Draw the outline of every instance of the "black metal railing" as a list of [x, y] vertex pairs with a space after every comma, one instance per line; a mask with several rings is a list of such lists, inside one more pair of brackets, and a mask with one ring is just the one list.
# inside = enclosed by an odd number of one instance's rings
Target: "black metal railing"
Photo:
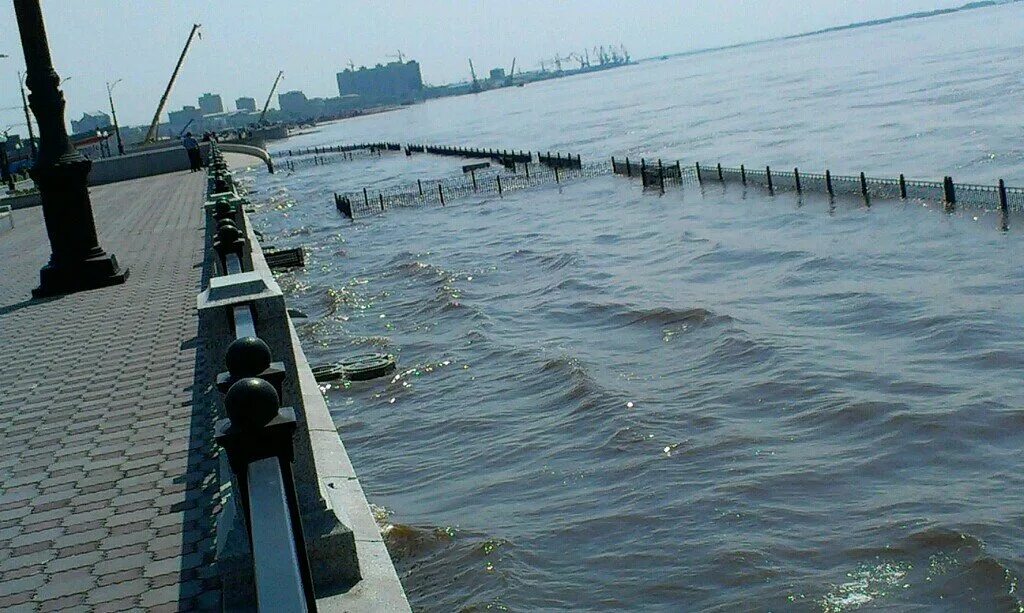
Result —
[[[223, 394], [225, 417], [216, 423], [216, 440], [225, 451], [232, 472], [236, 498], [242, 511], [251, 549], [257, 606], [261, 612], [305, 612], [317, 610], [292, 470], [294, 449], [293, 438], [297, 425], [294, 408], [281, 405], [285, 372], [283, 363], [273, 361], [270, 348], [258, 335], [254, 305], [246, 303], [227, 307], [234, 338], [224, 353], [227, 371], [217, 375], [217, 387]], [[241, 199], [230, 200], [222, 189], [227, 183], [225, 176], [230, 174], [215, 144], [211, 149], [209, 164], [211, 177], [220, 197], [212, 212], [212, 220], [217, 226], [211, 247], [216, 253], [218, 272], [223, 276], [252, 270], [245, 258], [244, 217]]]

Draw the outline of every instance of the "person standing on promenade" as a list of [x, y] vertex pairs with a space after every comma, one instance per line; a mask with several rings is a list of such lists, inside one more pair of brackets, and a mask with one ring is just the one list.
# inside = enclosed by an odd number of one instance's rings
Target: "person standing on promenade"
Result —
[[191, 132], [188, 132], [182, 140], [182, 143], [188, 155], [190, 163], [190, 172], [195, 172], [201, 170], [203, 164], [200, 151], [200, 145], [193, 136]]

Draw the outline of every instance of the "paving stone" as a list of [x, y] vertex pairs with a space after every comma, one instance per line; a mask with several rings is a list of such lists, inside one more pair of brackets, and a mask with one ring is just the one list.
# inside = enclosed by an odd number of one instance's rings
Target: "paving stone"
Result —
[[98, 604], [128, 597], [137, 597], [145, 593], [148, 589], [148, 585], [146, 579], [136, 579], [129, 581], [121, 582], [99, 587], [90, 591], [86, 599], [88, 604]]
[[62, 571], [89, 566], [93, 566], [103, 558], [103, 551], [92, 551], [71, 556], [54, 558], [45, 567], [46, 573], [56, 573]]
[[35, 590], [44, 584], [47, 579], [46, 575], [41, 573], [11, 580], [0, 583], [0, 596], [6, 596], [30, 590]]
[[75, 610], [88, 610], [83, 606], [86, 597], [86, 593], [79, 593], [44, 601], [37, 610], [41, 613], [46, 613], [59, 611], [62, 612], [69, 612]]
[[86, 592], [96, 586], [96, 577], [91, 573], [89, 568], [81, 568], [56, 573], [47, 577], [46, 582], [37, 592], [36, 599], [41, 600], [49, 600]]
[[94, 613], [107, 613], [120, 612], [132, 610], [136, 610], [139, 598], [138, 596], [130, 596], [130, 597], [109, 601], [98, 605], [93, 609]]

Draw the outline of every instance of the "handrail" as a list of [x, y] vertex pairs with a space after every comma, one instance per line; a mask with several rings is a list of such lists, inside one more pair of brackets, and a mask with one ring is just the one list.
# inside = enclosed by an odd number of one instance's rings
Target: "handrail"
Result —
[[[246, 303], [228, 306], [235, 339], [227, 348], [225, 359], [229, 371], [217, 376], [218, 388], [225, 392], [224, 405], [227, 416], [216, 423], [216, 440], [224, 449], [238, 489], [236, 495], [245, 518], [251, 551], [258, 611], [293, 613], [316, 611], [316, 604], [292, 470], [293, 438], [297, 425], [294, 409], [281, 406], [283, 368], [273, 363], [270, 348], [257, 334], [253, 304]], [[212, 213], [218, 227], [211, 247], [216, 253], [225, 276], [247, 272], [242, 254], [246, 239], [236, 224], [245, 222], [237, 203], [221, 199]], [[212, 142], [210, 157], [210, 189], [221, 193], [234, 185], [217, 144]]]

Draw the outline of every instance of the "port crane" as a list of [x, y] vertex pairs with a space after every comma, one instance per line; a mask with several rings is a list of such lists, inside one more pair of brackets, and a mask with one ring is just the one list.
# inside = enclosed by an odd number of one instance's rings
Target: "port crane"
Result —
[[284, 74], [283, 71], [279, 71], [268, 96], [258, 121], [258, 125], [262, 125], [264, 121], [265, 116], [268, 110], [272, 97], [278, 86], [279, 82]]
[[515, 72], [516, 60], [515, 56], [511, 65], [511, 68], [505, 80], [505, 85], [510, 87], [513, 83], [513, 80]]
[[477, 93], [481, 91], [481, 90], [475, 71], [471, 57], [469, 60], [470, 71], [471, 69], [472, 83], [471, 90], [473, 93]]
[[401, 50], [397, 50], [397, 55], [389, 55], [386, 57], [393, 58], [397, 58], [398, 62], [400, 63], [404, 63], [404, 57], [405, 57]]
[[166, 104], [171, 91], [194, 37], [202, 24], [194, 24], [176, 65], [163, 95], [160, 100], [144, 141], [146, 143], [154, 142], [156, 140], [159, 121], [160, 116]]

